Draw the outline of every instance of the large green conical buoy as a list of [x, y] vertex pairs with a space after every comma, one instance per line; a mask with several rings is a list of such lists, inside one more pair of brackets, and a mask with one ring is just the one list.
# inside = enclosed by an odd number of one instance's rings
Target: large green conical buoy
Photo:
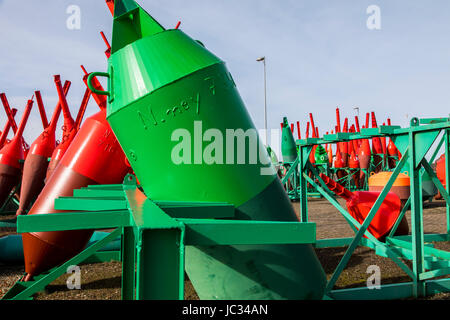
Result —
[[[249, 220], [297, 221], [297, 217], [272, 165], [267, 152], [257, 135], [252, 134], [255, 128], [224, 62], [210, 52], [201, 44], [179, 30], [165, 30], [133, 1], [117, 0], [113, 28], [112, 54], [109, 60], [109, 88], [108, 119], [146, 194], [151, 200], [223, 202], [233, 204], [236, 208], [236, 219]], [[326, 277], [311, 245], [275, 245], [251, 246], [240, 246], [186, 247], [186, 270], [198, 294], [201, 299], [320, 299], [323, 295]], [[239, 147], [236, 136], [243, 137], [245, 141], [255, 140], [242, 151]], [[254, 161], [254, 150], [257, 146], [259, 161]]]

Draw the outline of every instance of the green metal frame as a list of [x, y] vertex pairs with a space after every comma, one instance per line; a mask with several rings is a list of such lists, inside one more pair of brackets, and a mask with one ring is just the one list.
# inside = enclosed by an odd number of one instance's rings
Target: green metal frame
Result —
[[133, 176], [127, 176], [123, 185], [105, 186], [91, 186], [74, 191], [74, 197], [57, 199], [54, 206], [58, 210], [70, 210], [70, 212], [24, 216], [18, 216], [18, 233], [70, 230], [115, 228], [114, 233], [88, 248], [62, 265], [55, 268], [29, 282], [18, 281], [2, 299], [8, 300], [29, 299], [65, 272], [68, 266], [80, 263], [91, 257], [120, 234], [122, 239], [120, 258], [122, 262], [122, 299], [127, 300], [168, 299], [179, 300], [184, 299], [184, 258], [185, 246], [196, 245], [220, 245], [311, 244], [315, 243], [316, 227], [314, 223], [251, 221], [234, 220], [235, 209], [232, 205], [221, 203], [153, 202], [140, 191]]
[[[317, 169], [309, 163], [308, 154], [313, 146], [307, 142], [301, 144], [298, 161], [302, 173], [299, 177], [301, 222], [270, 222], [233, 220], [235, 208], [225, 203], [153, 202], [141, 192], [133, 176], [127, 176], [123, 185], [91, 186], [74, 191], [74, 197], [56, 199], [55, 209], [69, 211], [57, 214], [22, 216], [17, 219], [18, 233], [70, 230], [115, 228], [110, 236], [92, 245], [70, 260], [29, 282], [18, 281], [2, 299], [28, 299], [66, 271], [67, 266], [89, 260], [112, 258], [114, 254], [122, 263], [122, 298], [126, 300], [139, 299], [184, 299], [184, 259], [185, 247], [191, 245], [283, 244], [314, 244], [316, 248], [349, 246], [326, 286], [325, 299], [390, 299], [422, 296], [442, 292], [450, 292], [450, 279], [433, 279], [450, 273], [450, 253], [435, 248], [426, 242], [450, 240], [450, 197], [448, 192], [450, 177], [447, 159], [447, 190], [443, 187], [424, 157], [441, 132], [445, 133], [444, 143], [448, 160], [450, 128], [450, 119], [437, 121], [421, 125], [418, 119], [413, 119], [412, 126], [406, 129], [394, 127], [362, 130], [361, 134], [348, 135], [349, 140], [385, 135], [393, 139], [403, 156], [364, 222], [360, 224], [338, 202], [319, 176]], [[380, 291], [361, 288], [335, 290], [334, 286], [358, 245], [370, 248], [378, 255], [392, 259], [413, 281], [408, 282], [382, 286]], [[377, 240], [367, 229], [396, 178], [405, 168], [410, 171], [411, 185], [411, 195], [393, 230], [384, 243]], [[307, 187], [308, 183], [339, 210], [355, 232], [355, 236], [349, 238], [316, 240], [316, 224], [308, 221]], [[447, 234], [424, 234], [421, 192], [421, 176], [426, 170], [447, 202]], [[399, 237], [393, 234], [408, 206], [412, 206], [412, 235]], [[122, 241], [121, 251], [110, 253], [108, 257], [95, 257], [96, 252], [120, 234]], [[325, 143], [336, 142], [331, 137], [326, 136], [313, 143]], [[404, 259], [412, 261], [412, 270], [405, 264]], [[307, 173], [312, 172], [312, 179]]]
[[20, 192], [21, 183], [19, 183], [19, 184], [15, 186], [4, 203], [0, 208], [0, 216], [5, 215], [11, 215], [15, 214], [15, 211], [7, 211], [8, 207], [12, 206], [18, 209], [19, 205], [19, 201], [16, 199], [15, 195], [19, 190]]
[[[450, 119], [420, 119], [414, 118], [411, 122], [411, 127], [404, 129], [392, 126], [361, 130], [361, 133], [348, 134], [344, 137], [338, 137], [334, 135], [327, 135], [312, 144], [311, 141], [303, 140], [299, 141], [300, 155], [300, 169], [303, 173], [300, 177], [300, 185], [311, 184], [342, 214], [356, 233], [353, 238], [316, 240], [316, 248], [349, 246], [334, 272], [326, 287], [326, 298], [335, 299], [390, 299], [412, 297], [419, 297], [440, 292], [450, 292], [450, 279], [432, 280], [437, 277], [450, 274], [450, 253], [430, 247], [426, 242], [431, 241], [450, 241], [450, 224], [449, 169], [449, 162], [447, 157], [446, 169], [447, 175], [447, 191], [442, 185], [425, 157], [428, 152], [443, 131], [444, 135], [431, 158], [433, 162], [441, 146], [445, 146], [446, 154], [449, 154]], [[307, 156], [314, 144], [332, 143], [360, 139], [368, 139], [382, 136], [392, 138], [403, 156], [394, 170], [390, 178], [362, 225], [357, 222], [336, 200], [324, 185], [322, 180], [315, 171], [312, 179], [305, 173], [312, 167]], [[413, 280], [409, 283], [403, 283], [386, 286], [382, 286], [381, 290], [371, 290], [367, 288], [360, 288], [344, 290], [332, 290], [354, 251], [359, 246], [363, 246], [373, 249], [377, 255], [390, 258]], [[381, 242], [368, 232], [367, 229], [399, 173], [408, 170], [411, 181], [411, 195], [385, 242]], [[446, 201], [447, 233], [425, 235], [423, 229], [422, 176], [426, 171]], [[412, 223], [412, 235], [404, 237], [397, 237], [393, 236], [401, 220], [409, 207], [411, 207]], [[308, 222], [307, 196], [301, 191], [300, 212], [302, 222]], [[413, 268], [411, 269], [401, 260], [411, 260]]]

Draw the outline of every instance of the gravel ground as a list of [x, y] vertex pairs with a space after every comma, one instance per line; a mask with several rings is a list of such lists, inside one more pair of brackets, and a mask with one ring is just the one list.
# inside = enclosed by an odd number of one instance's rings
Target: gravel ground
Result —
[[[68, 290], [66, 284], [67, 279], [69, 275], [63, 275], [48, 286], [45, 292], [41, 292], [34, 297], [39, 300], [120, 300], [121, 270], [121, 264], [116, 262], [96, 264], [81, 265], [82, 279], [82, 290]], [[348, 288], [364, 286], [368, 278], [367, 269], [370, 265], [380, 266], [383, 284], [411, 281], [406, 275], [392, 260], [375, 255], [371, 249], [359, 247], [355, 251], [348, 264], [336, 284], [336, 288]], [[317, 223], [317, 239], [351, 237], [354, 233], [345, 220], [331, 204], [321, 199], [310, 199], [308, 204], [309, 208], [309, 220]], [[445, 205], [443, 201], [437, 201], [432, 203], [426, 203], [424, 211], [424, 228], [426, 233], [446, 233]], [[315, 250], [323, 267], [329, 279], [345, 252], [345, 248], [326, 248]], [[6, 293], [18, 279], [22, 276], [24, 271], [23, 266], [0, 265], [0, 296]], [[198, 300], [197, 295], [186, 275], [185, 289], [185, 300]], [[440, 294], [426, 299], [450, 300], [450, 294]], [[450, 251], [450, 243], [435, 243], [436, 248]], [[14, 229], [0, 229], [0, 237], [14, 233]], [[294, 208], [298, 213], [299, 203], [293, 203]], [[408, 211], [407, 217], [411, 227], [410, 213]], [[13, 218], [2, 216], [0, 221]]]

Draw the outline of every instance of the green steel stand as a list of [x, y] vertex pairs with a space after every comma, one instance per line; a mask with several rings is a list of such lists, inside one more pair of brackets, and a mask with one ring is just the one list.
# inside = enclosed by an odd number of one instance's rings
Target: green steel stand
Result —
[[218, 245], [315, 244], [316, 227], [315, 223], [247, 221], [234, 220], [235, 208], [229, 204], [221, 203], [153, 202], [140, 191], [133, 176], [127, 176], [123, 185], [103, 186], [92, 186], [74, 191], [74, 197], [60, 198], [55, 201], [55, 209], [60, 210], [68, 210], [68, 212], [53, 214], [44, 214], [18, 217], [18, 233], [70, 230], [115, 228], [114, 233], [88, 248], [62, 265], [28, 282], [18, 281], [2, 299], [8, 300], [13, 299], [29, 299], [65, 272], [68, 266], [78, 264], [93, 256], [96, 252], [118, 236], [122, 237], [121, 255], [115, 258], [122, 260], [122, 298], [126, 300], [169, 299], [184, 299], [184, 254], [186, 245]]
[[[448, 184], [450, 180], [448, 155], [450, 146], [450, 119], [420, 119], [414, 118], [411, 122], [411, 127], [404, 129], [392, 126], [361, 130], [361, 133], [347, 134], [343, 137], [336, 135], [328, 135], [313, 144], [306, 140], [299, 141], [301, 165], [300, 185], [304, 185], [308, 182], [316, 188], [343, 215], [355, 232], [355, 236], [351, 238], [317, 240], [316, 248], [344, 246], [348, 248], [328, 283], [326, 290], [326, 298], [337, 299], [390, 299], [412, 297], [420, 297], [441, 292], [450, 292], [450, 279], [435, 280], [434, 278], [450, 274], [450, 253], [445, 251], [436, 249], [424, 243], [434, 241], [450, 241], [450, 201]], [[382, 137], [391, 138], [403, 155], [401, 159], [397, 164], [389, 180], [361, 226], [330, 194], [323, 182], [316, 173], [313, 180], [305, 173], [311, 165], [308, 160], [307, 154], [315, 144], [333, 143], [365, 138]], [[367, 288], [360, 288], [340, 290], [333, 290], [334, 286], [357, 246], [363, 246], [373, 249], [377, 255], [390, 258], [411, 278], [413, 282], [382, 286], [381, 290], [371, 290]], [[408, 170], [411, 181], [411, 195], [385, 242], [378, 241], [367, 229], [399, 173]], [[426, 172], [441, 193], [446, 202], [447, 208], [447, 234], [424, 234], [423, 223], [422, 176]], [[441, 133], [444, 133], [444, 138], [437, 148], [444, 144], [447, 157], [446, 169], [447, 175], [447, 191], [443, 186], [431, 168], [430, 163], [424, 158]], [[412, 234], [408, 236], [397, 237], [393, 236], [401, 220], [409, 207], [411, 207], [412, 223]], [[303, 221], [307, 223], [307, 197], [301, 192], [300, 210]], [[412, 271], [401, 259], [412, 260]], [[438, 149], [431, 158], [431, 163], [437, 155]]]

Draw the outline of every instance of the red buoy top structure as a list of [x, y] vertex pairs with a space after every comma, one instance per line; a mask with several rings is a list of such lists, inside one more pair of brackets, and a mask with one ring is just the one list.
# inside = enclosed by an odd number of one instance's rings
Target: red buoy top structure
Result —
[[[51, 122], [47, 124], [44, 130], [34, 142], [31, 146], [30, 151], [25, 161], [24, 166], [21, 186], [19, 207], [15, 214], [18, 215], [26, 214], [26, 212], [32, 203], [37, 197], [44, 187], [46, 175], [49, 163], [48, 159], [52, 154], [56, 147], [56, 141], [55, 134], [56, 128], [61, 112], [61, 102], [58, 102], [52, 116]], [[68, 93], [71, 83], [70, 81], [66, 81], [64, 85], [64, 96]], [[43, 103], [41, 97], [40, 99], [41, 108], [44, 109]]]
[[59, 75], [55, 75], [54, 80], [60, 101], [64, 119], [63, 132], [60, 144], [56, 147], [53, 153], [52, 152], [51, 160], [48, 167], [46, 178], [48, 180], [60, 161], [73, 140], [77, 132], [75, 122], [71, 115], [69, 107], [62, 87], [61, 80]]
[[[16, 123], [12, 114], [12, 110], [10, 106], [6, 96], [5, 93], [1, 93], [0, 96], [0, 101], [1, 99], [3, 105], [12, 129], [13, 129], [14, 134], [16, 134], [18, 130], [18, 127]], [[21, 141], [22, 147], [26, 155], [29, 149], [28, 145], [25, 141], [23, 137], [21, 137]]]
[[[22, 141], [23, 133], [29, 117], [33, 104], [33, 100], [29, 99], [27, 105], [16, 133], [13, 139], [0, 150], [0, 163], [13, 167], [17, 168], [21, 168], [20, 160], [24, 160], [25, 156], [25, 152], [22, 147]], [[8, 120], [12, 122], [13, 118]]]
[[[11, 128], [11, 123], [9, 119], [10, 118], [8, 118], [4, 128], [0, 135], [0, 149], [3, 147], [7, 139], [7, 137]], [[13, 118], [14, 118], [17, 112], [17, 109], [13, 108], [12, 110], [12, 114]]]

